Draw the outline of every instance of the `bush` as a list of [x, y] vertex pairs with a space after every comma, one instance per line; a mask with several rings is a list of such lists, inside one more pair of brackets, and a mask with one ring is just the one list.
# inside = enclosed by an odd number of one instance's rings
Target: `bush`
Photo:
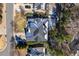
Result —
[[0, 15], [0, 25], [2, 22], [2, 15]]
[[29, 8], [30, 10], [31, 6], [27, 5], [25, 5], [25, 8]]
[[16, 48], [22, 49], [27, 47], [27, 43], [26, 42], [24, 43], [18, 43], [16, 46]]
[[29, 13], [25, 14], [26, 19], [29, 17], [33, 16], [33, 13]]
[[36, 17], [44, 18], [48, 18], [48, 15], [45, 14], [41, 12], [42, 13], [37, 12], [34, 12], [33, 16]]

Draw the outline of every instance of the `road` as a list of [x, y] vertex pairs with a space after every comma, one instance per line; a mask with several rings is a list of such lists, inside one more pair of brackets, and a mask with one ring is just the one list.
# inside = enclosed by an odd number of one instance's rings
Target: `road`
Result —
[[10, 55], [11, 48], [10, 50], [11, 46], [9, 45], [11, 45], [10, 41], [13, 33], [12, 26], [11, 24], [13, 19], [13, 4], [11, 3], [7, 3], [9, 4], [5, 4], [7, 5], [6, 8], [6, 21], [7, 19], [6, 24], [6, 26], [7, 30], [6, 28], [7, 38], [7, 49], [6, 47], [5, 51], [1, 52], [0, 55], [1, 56], [10, 56], [11, 54]]

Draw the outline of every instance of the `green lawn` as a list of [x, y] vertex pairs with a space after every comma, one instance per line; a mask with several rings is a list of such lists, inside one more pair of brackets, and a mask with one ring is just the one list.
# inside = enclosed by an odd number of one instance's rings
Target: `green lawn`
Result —
[[28, 41], [27, 43], [28, 45], [39, 44], [47, 44], [47, 42], [45, 41], [40, 42], [32, 41]]

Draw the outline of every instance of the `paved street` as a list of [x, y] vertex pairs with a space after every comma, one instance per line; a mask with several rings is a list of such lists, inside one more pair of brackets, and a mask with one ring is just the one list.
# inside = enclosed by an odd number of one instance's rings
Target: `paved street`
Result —
[[6, 24], [7, 30], [6, 29], [7, 37], [7, 48], [5, 49], [6, 50], [1, 53], [0, 52], [0, 56], [10, 56], [10, 43], [11, 45], [10, 41], [12, 36], [12, 27], [11, 23], [13, 18], [13, 12], [12, 14], [13, 10], [13, 4], [9, 3], [11, 4], [7, 4], [6, 10], [7, 10], [6, 18], [7, 20]]

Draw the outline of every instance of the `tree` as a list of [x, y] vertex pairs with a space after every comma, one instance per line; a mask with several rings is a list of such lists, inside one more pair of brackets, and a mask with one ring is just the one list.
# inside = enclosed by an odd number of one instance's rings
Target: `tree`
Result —
[[[69, 23], [70, 15], [71, 17], [71, 12], [69, 8], [67, 9], [64, 7], [63, 9], [61, 6], [61, 11], [57, 13], [60, 14], [58, 16], [59, 20], [57, 21], [56, 26], [55, 28], [49, 31], [49, 37], [57, 41], [58, 43], [57, 47], [59, 48], [53, 49], [55, 48], [50, 48], [51, 52], [49, 53], [59, 55], [65, 55], [67, 53], [63, 51], [62, 52], [61, 46], [62, 48], [61, 44], [62, 42], [63, 44], [64, 40], [68, 40], [70, 42], [72, 38], [72, 36], [67, 33], [65, 29], [65, 26]], [[66, 5], [62, 5], [64, 6]], [[68, 54], [68, 51], [67, 52]]]
[[20, 42], [16, 45], [16, 49], [17, 51], [19, 56], [25, 56], [27, 52], [27, 43], [26, 42], [22, 43], [24, 42]]

